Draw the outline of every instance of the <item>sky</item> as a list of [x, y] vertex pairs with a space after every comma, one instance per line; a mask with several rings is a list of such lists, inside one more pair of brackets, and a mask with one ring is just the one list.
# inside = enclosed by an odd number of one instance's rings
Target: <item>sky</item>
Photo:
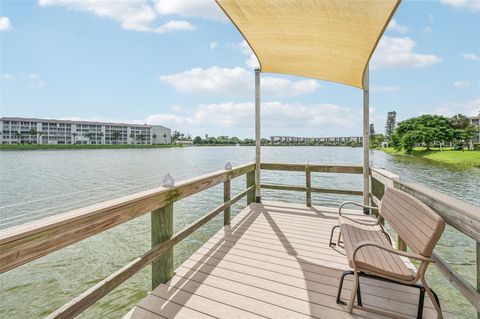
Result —
[[[25, 0], [1, 0], [0, 5], [0, 116], [72, 119], [158, 124], [192, 135], [225, 135], [245, 138], [254, 136], [254, 69], [258, 62], [238, 31], [212, 0], [129, 0], [125, 1]], [[370, 64], [370, 113], [377, 132], [383, 133], [387, 111], [397, 111], [397, 121], [428, 113], [449, 116], [459, 113], [474, 117], [480, 109], [480, 0], [440, 0], [436, 1], [403, 1], [378, 46]], [[362, 91], [345, 85], [299, 77], [262, 73], [262, 136], [280, 135], [303, 136], [360, 136], [362, 132]]]

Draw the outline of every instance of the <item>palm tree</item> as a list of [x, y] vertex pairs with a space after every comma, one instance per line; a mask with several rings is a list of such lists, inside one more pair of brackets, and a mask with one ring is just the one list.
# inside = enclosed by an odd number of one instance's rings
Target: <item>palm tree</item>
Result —
[[20, 131], [16, 131], [18, 132], [14, 132], [15, 137], [18, 139], [18, 143], [20, 144], [21, 143], [21, 139], [22, 133], [21, 135]]
[[41, 136], [45, 134], [45, 132], [39, 131], [37, 133], [37, 144], [41, 144]]
[[118, 143], [118, 139], [121, 135], [121, 133], [117, 130], [113, 132], [113, 135], [115, 142], [116, 145]]
[[[105, 133], [101, 132], [99, 133], [98, 134], [98, 135], [102, 141], [102, 137], [105, 135], [103, 134]], [[103, 144], [101, 140], [100, 144]]]
[[72, 143], [72, 144], [76, 144], [76, 136], [79, 135], [75, 132], [74, 132], [72, 133], [71, 134], [73, 138]]
[[152, 136], [154, 144], [155, 144], [155, 139], [156, 141], [157, 136], [158, 135], [154, 134]]
[[29, 133], [29, 143], [30, 145], [32, 141], [31, 140], [32, 136], [36, 136], [38, 133], [36, 129], [37, 128], [31, 128], [28, 133]]
[[166, 139], [167, 135], [165, 132], [163, 135], [164, 140], [164, 144], [167, 144]]
[[132, 144], [134, 144], [133, 141], [135, 138], [135, 133], [133, 132], [132, 131], [129, 137], [132, 139]]

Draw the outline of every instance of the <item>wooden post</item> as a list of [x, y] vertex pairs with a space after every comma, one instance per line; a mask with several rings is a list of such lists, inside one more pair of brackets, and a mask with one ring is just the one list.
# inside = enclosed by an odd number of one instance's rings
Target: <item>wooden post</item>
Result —
[[[372, 196], [375, 196], [378, 200], [382, 200], [385, 190], [385, 185], [383, 184], [373, 177], [370, 177], [371, 188], [371, 192]], [[372, 210], [373, 214], [379, 218], [378, 214], [379, 215], [377, 210]], [[372, 206], [377, 207], [377, 206], [372, 199], [371, 204]], [[384, 221], [382, 217], [381, 222], [384, 225]]]
[[[480, 242], [476, 242], [476, 269], [477, 287], [477, 291], [480, 295]], [[480, 319], [480, 312], [477, 312], [477, 318]]]
[[256, 195], [255, 201], [260, 204], [261, 201], [261, 196], [260, 175], [261, 171], [260, 167], [261, 155], [261, 142], [260, 119], [260, 69], [255, 69], [255, 152], [256, 156], [255, 159], [256, 163], [255, 176], [255, 197]]
[[[364, 76], [363, 83], [363, 205], [369, 205], [369, 68], [367, 64]], [[370, 213], [368, 209], [364, 208], [364, 213], [366, 214]]]
[[[163, 207], [151, 212], [151, 242], [152, 248], [162, 242], [171, 238], [173, 234], [173, 202]], [[156, 288], [157, 286], [170, 280], [174, 276], [173, 267], [173, 247], [172, 247], [152, 263], [152, 290]]]
[[[253, 171], [246, 174], [246, 187], [249, 188], [254, 185], [255, 185], [255, 171]], [[248, 192], [247, 197], [247, 205], [251, 204], [251, 203], [255, 202], [255, 190], [252, 190]]]
[[397, 249], [403, 251], [407, 251], [407, 247], [405, 242], [398, 236], [398, 233], [397, 235]]
[[[231, 197], [231, 181], [230, 179], [224, 182], [224, 202], [226, 202], [230, 201]], [[224, 211], [224, 225], [230, 225], [231, 219], [231, 209], [229, 205]]]
[[308, 164], [306, 166], [306, 203], [307, 207], [311, 207], [312, 204], [311, 199], [311, 170]]

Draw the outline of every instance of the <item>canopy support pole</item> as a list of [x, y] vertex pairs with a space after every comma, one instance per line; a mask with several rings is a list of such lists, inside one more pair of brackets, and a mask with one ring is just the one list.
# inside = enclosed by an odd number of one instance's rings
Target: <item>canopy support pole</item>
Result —
[[259, 203], [261, 202], [261, 193], [260, 178], [261, 168], [260, 164], [261, 158], [261, 143], [260, 120], [260, 69], [256, 68], [255, 71], [255, 164], [256, 162], [255, 171], [255, 194], [256, 202]]
[[[369, 205], [369, 66], [367, 65], [363, 81], [363, 144], [363, 205]], [[368, 214], [370, 209], [364, 208], [364, 213]]]

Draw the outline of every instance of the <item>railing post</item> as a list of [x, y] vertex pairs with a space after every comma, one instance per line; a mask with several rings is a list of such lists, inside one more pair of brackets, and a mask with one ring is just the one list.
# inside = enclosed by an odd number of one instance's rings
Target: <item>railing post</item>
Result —
[[311, 207], [312, 204], [311, 199], [311, 170], [309, 165], [307, 163], [305, 171], [306, 173], [306, 203], [307, 207]]
[[[171, 238], [173, 234], [173, 203], [170, 203], [165, 206], [151, 212], [151, 245], [153, 247]], [[155, 260], [152, 264], [152, 289], [155, 289], [159, 285], [168, 281], [174, 276], [173, 267], [173, 248], [171, 248]]]
[[[476, 242], [476, 269], [477, 287], [477, 292], [480, 293], [480, 242]], [[480, 312], [477, 312], [477, 318], [480, 319]]]
[[[224, 202], [229, 202], [231, 198], [231, 181], [229, 178], [228, 180], [224, 182]], [[229, 205], [224, 211], [224, 225], [230, 225], [231, 221], [231, 208]]]
[[[254, 185], [255, 185], [255, 169], [254, 171], [248, 172], [246, 175], [246, 187], [249, 188]], [[250, 190], [247, 195], [247, 205], [251, 204], [251, 203], [255, 202], [255, 189], [251, 190]]]
[[[375, 196], [378, 200], [382, 200], [385, 190], [385, 185], [380, 182], [376, 179], [370, 175], [371, 190], [372, 196], [372, 197]], [[378, 218], [379, 214], [377, 210], [372, 210], [373, 214]], [[371, 204], [372, 206], [377, 207], [377, 206], [373, 200], [372, 199]], [[382, 217], [381, 222], [384, 225], [384, 221]]]

